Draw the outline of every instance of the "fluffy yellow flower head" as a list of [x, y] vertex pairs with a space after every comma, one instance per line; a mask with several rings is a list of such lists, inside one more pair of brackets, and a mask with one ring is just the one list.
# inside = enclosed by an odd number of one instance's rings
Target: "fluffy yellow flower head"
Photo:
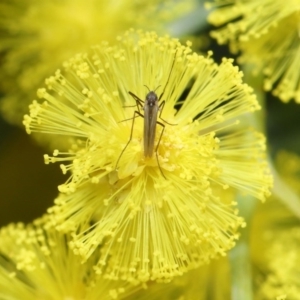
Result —
[[118, 282], [106, 280], [95, 274], [93, 267], [99, 256], [97, 252], [83, 265], [67, 245], [70, 240], [70, 235], [61, 234], [51, 226], [45, 224], [49, 222], [48, 217], [43, 217], [26, 226], [21, 223], [9, 225], [0, 229], [0, 299], [20, 299], [25, 300], [40, 299], [47, 300], [70, 299], [74, 300], [123, 299], [129, 294], [139, 289], [123, 282]]
[[162, 31], [168, 23], [189, 12], [195, 7], [197, 1], [193, 0], [178, 1], [174, 0], [163, 1], [159, 0], [143, 0], [139, 1], [125, 0], [114, 1], [102, 0], [45, 0], [41, 1], [29, 0], [24, 1], [16, 0], [5, 0], [0, 2], [0, 23], [1, 41], [0, 46], [1, 62], [0, 85], [4, 98], [1, 104], [4, 115], [8, 120], [19, 125], [37, 88], [42, 84], [42, 80], [54, 72], [64, 60], [94, 44], [98, 43], [104, 39], [112, 41], [117, 34], [135, 26], [148, 29]]
[[[61, 194], [53, 211], [60, 223], [67, 219], [70, 223], [61, 224], [65, 228], [76, 229], [73, 247], [86, 260], [100, 244], [104, 244], [99, 265], [111, 277], [143, 280], [169, 278], [219, 255], [224, 255], [234, 244], [236, 230], [244, 221], [238, 217], [233, 203], [220, 196], [229, 186], [264, 200], [269, 193], [271, 181], [264, 158], [265, 143], [263, 135], [239, 126], [236, 118], [244, 113], [251, 112], [259, 108], [251, 88], [242, 82], [242, 73], [232, 64], [232, 60], [224, 59], [220, 65], [215, 64], [210, 55], [204, 57], [191, 52], [190, 48], [169, 37], [158, 37], [155, 33], [130, 31], [118, 39], [118, 45], [112, 46], [105, 43], [93, 48], [93, 54], [79, 54], [64, 64], [64, 71], [58, 70], [54, 76], [46, 80], [47, 88], [37, 91], [42, 102], [34, 101], [30, 108], [30, 114], [23, 118], [28, 134], [32, 131], [73, 136], [74, 141], [67, 153], [55, 149], [53, 157], [46, 156], [46, 162], [62, 162], [61, 167], [64, 172], [71, 171], [71, 176], [66, 184], [60, 186]], [[155, 149], [152, 157], [145, 157], [143, 124], [144, 118], [138, 115], [133, 120], [134, 112], [138, 110], [135, 100], [128, 92], [135, 93], [143, 102], [148, 91], [145, 85], [157, 92], [158, 97], [164, 92], [159, 104], [165, 103], [156, 127]], [[110, 266], [106, 267], [106, 260], [111, 257]], [[140, 115], [146, 112], [140, 109]]]
[[216, 8], [209, 16], [209, 22], [217, 26], [226, 25], [221, 28], [213, 31], [212, 35], [221, 44], [229, 42], [233, 52], [241, 51], [240, 63], [253, 63], [255, 67], [255, 72], [262, 72], [265, 76], [264, 88], [268, 91], [273, 90], [274, 95], [279, 97], [284, 102], [294, 99], [300, 103], [300, 77], [299, 73], [300, 65], [300, 44], [299, 42], [300, 4], [298, 0], [289, 0], [285, 1], [277, 0], [254, 0], [248, 1], [244, 0], [240, 1], [236, 0], [214, 0], [206, 4], [208, 8]]

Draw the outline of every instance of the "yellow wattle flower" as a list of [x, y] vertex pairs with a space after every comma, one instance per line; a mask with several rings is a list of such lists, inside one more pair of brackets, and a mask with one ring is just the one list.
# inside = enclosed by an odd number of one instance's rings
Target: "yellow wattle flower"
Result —
[[34, 299], [45, 300], [52, 300], [65, 299], [74, 300], [123, 299], [132, 293], [141, 288], [132, 286], [123, 282], [119, 282], [106, 280], [99, 276], [94, 272], [93, 267], [97, 260], [99, 255], [96, 251], [85, 264], [82, 264], [78, 258], [71, 250], [68, 245], [71, 239], [70, 235], [60, 234], [53, 226], [49, 225], [49, 220], [47, 216], [34, 221], [32, 224], [26, 225], [22, 223], [8, 225], [0, 229], [0, 299], [15, 299], [30, 300]]
[[171, 22], [193, 10], [197, 4], [195, 0], [180, 1], [172, 0], [165, 1], [157, 0], [147, 0], [135, 1], [127, 0], [117, 1], [95, 0], [64, 0], [60, 1], [50, 0], [39, 1], [29, 0], [24, 1], [14, 0], [5, 0], [0, 2], [0, 23], [1, 41], [0, 45], [1, 61], [0, 86], [2, 99], [1, 106], [4, 117], [11, 122], [20, 125], [22, 118], [42, 81], [56, 70], [64, 60], [92, 45], [100, 43], [103, 39], [113, 41], [116, 35], [132, 27], [136, 27], [165, 32], [167, 25]]
[[[211, 53], [206, 57], [192, 53], [190, 48], [167, 36], [161, 38], [152, 32], [131, 31], [118, 38], [116, 47], [104, 42], [94, 49], [92, 54], [81, 53], [64, 63], [64, 70], [58, 70], [54, 76], [46, 80], [46, 87], [37, 91], [42, 102], [34, 101], [30, 108], [30, 114], [23, 118], [28, 133], [33, 131], [74, 138], [68, 152], [55, 151], [52, 157], [46, 156], [46, 163], [60, 162], [63, 172], [71, 171], [71, 178], [58, 188], [63, 193], [56, 201], [56, 206], [50, 210], [53, 214], [60, 229], [75, 230], [72, 248], [86, 260], [102, 244], [98, 272], [105, 272], [109, 278], [145, 281], [171, 278], [227, 252], [234, 244], [237, 228], [245, 223], [238, 216], [234, 201], [226, 202], [223, 195], [229, 186], [263, 200], [268, 196], [272, 181], [264, 157], [265, 143], [263, 135], [239, 126], [238, 117], [245, 113], [251, 113], [259, 107], [251, 88], [242, 82], [242, 73], [232, 64], [232, 60], [224, 59], [218, 66], [211, 57]], [[143, 140], [143, 118], [139, 116], [133, 120], [136, 104], [129, 91], [144, 100], [148, 89], [144, 85], [157, 90], [158, 95], [165, 90], [161, 103], [166, 100], [159, 122], [166, 126], [160, 141], [161, 126], [157, 125], [155, 143], [158, 152], [151, 157], [144, 157]], [[132, 129], [132, 138], [126, 149], [122, 152], [130, 137]]]
[[279, 97], [282, 101], [287, 102], [292, 99], [299, 103], [300, 101], [300, 78], [299, 74], [300, 64], [300, 45], [299, 40], [300, 4], [298, 0], [290, 0], [286, 1], [276, 0], [253, 0], [249, 1], [225, 0], [215, 0], [207, 3], [207, 8], [215, 8], [208, 17], [209, 22], [216, 26], [223, 26], [219, 29], [214, 30], [211, 34], [220, 44], [229, 43], [233, 52], [241, 51], [240, 62], [254, 64], [254, 73], [261, 72], [265, 75], [264, 87], [266, 91], [273, 90], [274, 95]]

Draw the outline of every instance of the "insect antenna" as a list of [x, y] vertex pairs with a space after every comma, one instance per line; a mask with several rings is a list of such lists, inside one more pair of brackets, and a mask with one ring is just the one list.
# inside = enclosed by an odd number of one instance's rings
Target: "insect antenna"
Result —
[[176, 49], [174, 56], [174, 57], [171, 68], [169, 73], [168, 78], [163, 91], [158, 100], [159, 101], [160, 101], [165, 91], [170, 79], [172, 72], [175, 62], [175, 60], [177, 51]]

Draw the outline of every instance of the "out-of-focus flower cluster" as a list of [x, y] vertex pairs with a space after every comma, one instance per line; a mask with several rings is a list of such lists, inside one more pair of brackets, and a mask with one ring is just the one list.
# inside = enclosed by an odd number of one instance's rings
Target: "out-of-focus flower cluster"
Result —
[[70, 235], [60, 234], [53, 226], [49, 225], [48, 216], [45, 216], [26, 226], [21, 223], [8, 225], [0, 230], [0, 237], [1, 241], [0, 250], [0, 295], [1, 299], [22, 299], [26, 300], [33, 299], [110, 299], [125, 298], [127, 294], [133, 292], [139, 288], [131, 287], [125, 283], [117, 283], [109, 280], [105, 280], [93, 270], [93, 266], [98, 259], [99, 253], [95, 252], [85, 264], [81, 264], [68, 245], [71, 238]]
[[36, 91], [41, 85], [45, 78], [51, 75], [61, 64], [65, 60], [79, 52], [84, 51], [92, 45], [97, 44], [104, 40], [113, 41], [117, 35], [132, 27], [145, 28], [162, 32], [168, 32], [167, 25], [179, 17], [193, 10], [197, 2], [193, 0], [183, 1], [176, 1], [146, 0], [138, 1], [124, 0], [120, 1], [94, 0], [64, 0], [60, 1], [54, 0], [39, 1], [31, 0], [26, 1], [12, 0], [5, 0], [0, 2], [0, 28], [1, 36], [0, 51], [1, 55], [0, 90], [4, 95], [1, 100], [1, 109], [5, 118], [14, 124], [21, 125], [22, 117], [26, 112], [30, 101], [35, 97]]
[[243, 64], [254, 64], [254, 74], [263, 73], [265, 77], [264, 88], [267, 91], [273, 90], [274, 95], [279, 97], [282, 101], [286, 102], [292, 99], [299, 103], [300, 101], [300, 74], [299, 76], [300, 62], [299, 24], [300, 16], [300, 4], [298, 0], [290, 0], [286, 1], [276, 0], [254, 0], [250, 1], [246, 0], [214, 0], [207, 3], [207, 8], [216, 8], [210, 15], [208, 19], [214, 26], [223, 26], [215, 30], [210, 34], [221, 44], [229, 42], [232, 52], [236, 53], [240, 51], [239, 61]]

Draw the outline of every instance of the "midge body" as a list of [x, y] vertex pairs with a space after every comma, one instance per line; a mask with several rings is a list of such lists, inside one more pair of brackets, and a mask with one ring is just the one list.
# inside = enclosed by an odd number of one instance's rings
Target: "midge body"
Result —
[[[165, 125], [161, 122], [157, 120], [159, 116], [159, 118], [164, 122], [170, 125], [177, 125], [175, 124], [171, 124], [164, 120], [161, 116], [165, 103], [164, 99], [161, 103], [160, 101], [162, 98], [169, 81], [174, 66], [176, 55], [176, 51], [175, 53], [171, 68], [163, 91], [159, 97], [157, 96], [156, 91], [159, 87], [152, 91], [146, 86], [149, 92], [147, 93], [145, 101], [141, 100], [140, 98], [130, 91], [128, 93], [132, 96], [136, 103], [135, 107], [138, 109], [134, 111], [133, 117], [122, 121], [133, 120], [132, 123], [130, 137], [127, 143], [123, 149], [118, 159], [116, 165], [116, 169], [124, 152], [128, 146], [132, 139], [135, 118], [139, 116], [144, 118], [144, 130], [143, 134], [144, 150], [144, 156], [151, 158], [155, 151], [158, 166], [163, 177], [166, 178], [161, 168], [158, 158], [158, 148], [165, 129]], [[157, 144], [154, 152], [154, 148], [156, 132], [156, 126], [158, 123], [162, 128]], [[143, 109], [144, 114], [140, 113]]]

